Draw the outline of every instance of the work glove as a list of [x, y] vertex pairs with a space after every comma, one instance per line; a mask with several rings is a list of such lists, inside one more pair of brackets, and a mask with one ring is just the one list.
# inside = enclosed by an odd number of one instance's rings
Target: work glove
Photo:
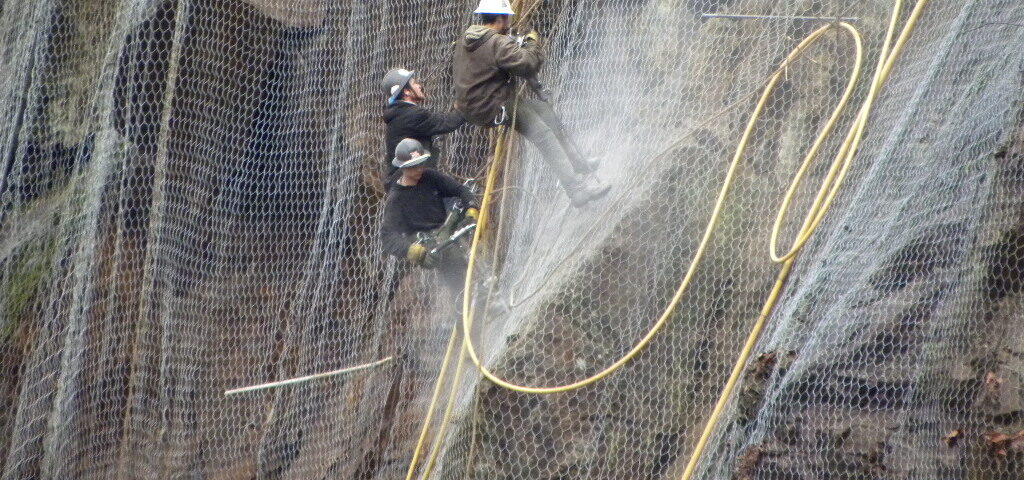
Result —
[[479, 215], [479, 211], [476, 207], [471, 207], [466, 210], [466, 212], [465, 216], [475, 222], [478, 221]]
[[536, 30], [532, 30], [527, 34], [525, 35], [524, 40], [524, 44], [536, 42], [540, 42], [541, 38], [539, 34]]
[[423, 265], [423, 264], [428, 252], [426, 246], [418, 242], [410, 245], [407, 252], [407, 260], [416, 265]]

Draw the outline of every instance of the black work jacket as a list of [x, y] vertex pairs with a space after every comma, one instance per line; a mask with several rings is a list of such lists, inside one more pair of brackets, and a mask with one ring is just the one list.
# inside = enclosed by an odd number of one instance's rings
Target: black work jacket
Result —
[[405, 259], [409, 246], [416, 241], [416, 232], [434, 230], [443, 224], [447, 215], [444, 198], [459, 197], [466, 208], [477, 206], [475, 198], [469, 189], [451, 177], [435, 170], [427, 170], [415, 186], [404, 186], [397, 183], [398, 176], [392, 176], [389, 181], [381, 232], [381, 241], [385, 252]]
[[385, 161], [384, 175], [387, 179], [396, 169], [392, 163], [397, 145], [402, 139], [409, 138], [417, 140], [432, 154], [432, 158], [436, 163], [440, 158], [440, 153], [433, 143], [434, 136], [450, 133], [465, 123], [463, 116], [457, 111], [446, 113], [436, 113], [415, 104], [403, 101], [399, 101], [384, 108], [384, 120], [386, 124]]

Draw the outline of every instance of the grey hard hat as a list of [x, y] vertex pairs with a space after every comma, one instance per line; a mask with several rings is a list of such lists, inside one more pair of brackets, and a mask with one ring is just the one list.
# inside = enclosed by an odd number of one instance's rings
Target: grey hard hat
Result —
[[431, 159], [431, 153], [425, 149], [419, 141], [411, 138], [406, 138], [399, 142], [395, 150], [395, 156], [391, 164], [398, 168], [408, 168], [422, 165]]
[[393, 102], [400, 96], [402, 91], [407, 87], [411, 79], [415, 77], [415, 71], [411, 71], [401, 68], [397, 68], [391, 70], [386, 73], [382, 80], [382, 86], [386, 96], [388, 96], [389, 102]]

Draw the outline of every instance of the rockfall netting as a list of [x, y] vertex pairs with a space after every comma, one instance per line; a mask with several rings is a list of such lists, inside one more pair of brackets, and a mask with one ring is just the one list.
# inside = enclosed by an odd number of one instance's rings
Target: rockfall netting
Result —
[[[668, 323], [634, 359], [593, 385], [545, 396], [496, 386], [461, 355], [462, 304], [429, 272], [382, 256], [378, 238], [384, 160], [381, 75], [395, 66], [418, 70], [433, 109], [452, 109], [452, 44], [471, 22], [476, 1], [190, 0], [0, 0], [0, 377], [0, 478], [396, 479], [411, 475], [445, 479], [680, 479], [732, 367], [782, 268], [769, 258], [769, 239], [779, 206], [804, 155], [842, 97], [857, 57], [853, 35], [837, 24], [784, 68], [751, 136], [704, 257]], [[1020, 479], [1024, 474], [1024, 6], [1018, 0], [931, 0], [924, 8], [869, 116], [863, 141], [831, 209], [796, 261], [693, 475], [702, 479]], [[672, 298], [693, 258], [735, 151], [762, 89], [793, 49], [811, 32], [841, 19], [863, 36], [863, 69], [849, 105], [801, 184], [781, 230], [780, 245], [790, 245], [869, 89], [896, 0], [527, 0], [513, 4], [545, 37], [549, 58], [541, 74], [570, 133], [588, 152], [604, 157], [597, 174], [614, 186], [608, 198], [574, 210], [533, 147], [518, 143], [498, 176], [474, 274], [472, 340], [484, 364], [511, 383], [554, 387], [592, 376], [624, 355], [655, 323]], [[493, 160], [496, 131], [466, 126], [443, 140], [442, 170], [481, 180]], [[228, 389], [370, 364], [367, 368], [292, 385], [226, 395]], [[453, 351], [437, 402], [430, 401], [447, 350]], [[909, 0], [897, 9], [900, 29], [917, 4]]]

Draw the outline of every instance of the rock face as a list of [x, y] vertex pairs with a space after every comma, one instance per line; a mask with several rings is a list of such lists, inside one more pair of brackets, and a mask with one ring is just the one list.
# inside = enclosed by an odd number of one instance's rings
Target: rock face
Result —
[[[760, 344], [697, 472], [700, 478], [775, 479], [852, 478], [1016, 478], [1022, 474], [1017, 451], [1009, 447], [1021, 427], [1016, 408], [1023, 392], [1013, 385], [1019, 373], [1006, 373], [1021, 320], [1018, 272], [1021, 210], [1019, 157], [1022, 105], [1018, 55], [970, 45], [981, 25], [979, 5], [969, 2], [926, 12], [875, 111], [855, 168], [830, 216], [801, 257]], [[541, 397], [513, 393], [485, 382], [480, 388], [477, 411], [468, 413], [444, 478], [523, 478], [673, 478], [679, 475], [750, 324], [764, 299], [777, 269], [762, 260], [778, 193], [831, 106], [829, 102], [849, 73], [843, 42], [837, 41], [807, 55], [822, 61], [798, 67], [771, 99], [706, 264], [670, 325], [642, 356], [605, 381], [577, 392]], [[705, 185], [692, 166], [724, 161], [745, 120], [742, 109], [719, 119], [700, 118], [702, 128], [667, 156], [687, 159], [687, 167], [633, 164], [649, 176], [650, 197], [634, 203], [569, 279], [544, 291], [535, 321], [517, 334], [494, 364], [509, 377], [527, 384], [555, 384], [581, 378], [622, 354], [648, 326], [683, 273], [694, 241], [650, 224], [669, 220], [693, 237], [698, 235], [703, 206], [718, 183]], [[724, 81], [750, 77], [751, 65], [769, 66], [780, 61], [779, 40], [745, 43], [766, 27], [707, 22], [700, 35], [728, 35], [730, 40], [692, 47], [689, 63], [694, 78], [724, 79], [699, 91], [697, 104], [725, 105], [745, 89]], [[880, 3], [863, 6], [858, 24], [876, 42], [885, 20]], [[999, 43], [1019, 41], [1020, 30], [991, 34]], [[736, 2], [734, 12], [756, 12], [759, 2]], [[786, 37], [798, 40], [810, 30], [794, 27]], [[810, 4], [798, 14], [825, 14]], [[635, 298], [649, 299], [650, 304], [629, 308]]]
[[[392, 66], [416, 69], [437, 110], [452, 106], [451, 43], [471, 20], [465, 2], [359, 2], [255, 0], [0, 0], [0, 168], [0, 402], [0, 479], [42, 478], [387, 479], [405, 477], [460, 305], [426, 272], [381, 256], [376, 236], [383, 197], [379, 77]], [[1024, 473], [1024, 158], [1023, 7], [1017, 0], [930, 1], [873, 110], [864, 143], [832, 210], [802, 253], [696, 473], [703, 479], [1019, 479]], [[474, 291], [478, 318], [471, 336], [496, 374], [525, 385], [558, 385], [592, 375], [625, 354], [664, 311], [695, 253], [734, 150], [763, 84], [800, 39], [827, 22], [781, 17], [846, 17], [863, 35], [865, 71], [847, 113], [811, 168], [782, 229], [783, 246], [790, 242], [867, 88], [893, 5], [889, 0], [850, 2], [819, 0], [559, 1], [514, 5], [545, 36], [549, 57], [540, 79], [555, 93], [556, 108], [577, 144], [604, 158], [598, 174], [615, 185], [609, 199], [573, 210], [533, 147], [519, 148], [503, 176]], [[432, 479], [677, 479], [780, 267], [767, 259], [768, 238], [779, 204], [806, 150], [830, 115], [853, 69], [854, 40], [837, 28], [790, 65], [758, 121], [704, 258], [668, 324], [637, 358], [595, 385], [555, 395], [522, 394], [480, 379], [472, 367], [453, 389], [456, 399]], [[494, 130], [467, 127], [446, 138], [446, 171], [478, 178], [489, 160]], [[388, 357], [394, 360], [358, 374], [226, 398], [227, 389], [357, 365]], [[707, 13], [777, 16], [755, 20], [704, 19]], [[441, 402], [430, 433], [440, 428]]]

